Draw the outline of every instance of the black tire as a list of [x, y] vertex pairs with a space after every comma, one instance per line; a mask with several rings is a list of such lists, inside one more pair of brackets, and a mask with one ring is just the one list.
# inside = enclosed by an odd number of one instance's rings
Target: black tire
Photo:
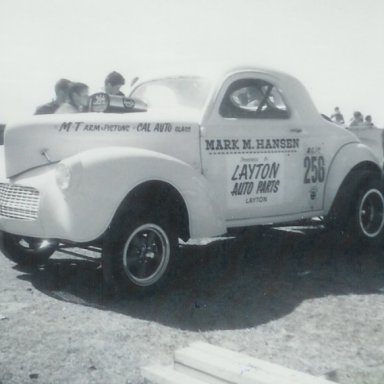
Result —
[[31, 266], [41, 264], [47, 261], [57, 248], [57, 242], [55, 241], [41, 239], [37, 238], [25, 237], [3, 232], [1, 234], [0, 246], [1, 250], [6, 257], [12, 261], [20, 265], [26, 265]]
[[384, 225], [384, 202], [383, 187], [381, 181], [376, 179], [369, 179], [365, 185], [362, 185], [358, 193], [356, 204], [352, 212], [353, 212], [350, 223], [349, 234], [352, 238], [361, 239], [366, 243], [373, 246], [382, 243], [383, 239]]
[[368, 245], [376, 246], [382, 242], [383, 234], [383, 213], [384, 209], [383, 198], [383, 185], [379, 175], [366, 171], [356, 171], [351, 174], [343, 183], [336, 197], [331, 210], [325, 221], [326, 227], [333, 241], [348, 246], [355, 247], [358, 243]]
[[178, 251], [178, 238], [176, 229], [169, 215], [166, 210], [162, 209], [150, 214], [136, 211], [126, 212], [113, 222], [104, 241], [102, 258], [104, 278], [107, 284], [113, 284], [116, 289], [136, 294], [146, 294], [153, 293], [164, 287], [173, 275]]

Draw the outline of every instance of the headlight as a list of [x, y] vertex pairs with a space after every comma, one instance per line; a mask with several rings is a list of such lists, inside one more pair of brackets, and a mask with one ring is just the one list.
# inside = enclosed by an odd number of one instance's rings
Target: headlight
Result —
[[72, 175], [72, 171], [70, 167], [62, 163], [59, 163], [56, 168], [56, 181], [58, 185], [61, 190], [66, 190], [70, 187], [71, 183]]

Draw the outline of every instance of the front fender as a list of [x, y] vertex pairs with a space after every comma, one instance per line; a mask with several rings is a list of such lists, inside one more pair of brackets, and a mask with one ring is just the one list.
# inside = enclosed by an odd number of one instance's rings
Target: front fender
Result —
[[326, 180], [326, 187], [324, 197], [324, 210], [327, 214], [331, 207], [337, 193], [343, 181], [352, 169], [360, 165], [364, 166], [366, 168], [381, 172], [379, 160], [366, 145], [359, 143], [348, 143], [340, 148], [332, 160]]
[[70, 240], [79, 241], [88, 241], [98, 237], [107, 229], [120, 204], [128, 193], [137, 186], [145, 182], [154, 180], [166, 182], [174, 187], [184, 199], [188, 212], [191, 238], [206, 237], [220, 235], [226, 231], [222, 209], [216, 201], [212, 191], [206, 180], [201, 174], [198, 165], [192, 166], [175, 158], [156, 152], [142, 149], [121, 147], [110, 147], [86, 151], [63, 161], [73, 170], [73, 185], [64, 193], [68, 209], [77, 218], [77, 223], [71, 231]]

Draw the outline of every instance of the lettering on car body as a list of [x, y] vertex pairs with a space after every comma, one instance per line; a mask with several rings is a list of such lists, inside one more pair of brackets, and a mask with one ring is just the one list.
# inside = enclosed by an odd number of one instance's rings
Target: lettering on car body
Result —
[[126, 132], [130, 132], [130, 124], [94, 124], [82, 122], [62, 122], [58, 129], [59, 132], [69, 133], [70, 132], [122, 132], [122, 131]]
[[100, 123], [70, 122], [63, 122], [57, 127], [58, 131], [63, 133], [76, 132], [129, 132], [133, 131], [140, 132], [144, 132], [169, 133], [173, 132], [178, 133], [191, 133], [191, 126], [187, 125], [178, 125], [174, 127], [171, 123], [167, 122], [162, 123], [140, 122], [135, 125], [127, 124], [106, 124]]
[[323, 183], [325, 179], [326, 171], [325, 157], [322, 153], [322, 148], [319, 146], [310, 146], [305, 150], [305, 154], [303, 162], [304, 172], [304, 178], [303, 183], [308, 184]]
[[229, 175], [227, 185], [227, 199], [230, 206], [235, 207], [240, 207], [246, 204], [257, 204], [270, 205], [280, 203], [282, 199], [283, 195], [284, 159], [284, 154], [278, 153], [259, 156], [249, 157], [234, 155], [228, 155], [227, 164]]
[[231, 151], [243, 151], [260, 152], [262, 151], [267, 152], [271, 151], [278, 152], [296, 151], [300, 146], [300, 138], [279, 138], [257, 139], [229, 139], [205, 139], [205, 150], [209, 152], [209, 154], [225, 154]]

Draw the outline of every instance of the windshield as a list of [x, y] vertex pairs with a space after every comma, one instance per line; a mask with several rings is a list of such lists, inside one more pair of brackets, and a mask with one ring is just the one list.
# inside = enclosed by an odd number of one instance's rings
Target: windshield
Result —
[[179, 77], [175, 78], [168, 78], [155, 80], [144, 83], [140, 85], [132, 92], [131, 97], [136, 99], [140, 99], [147, 104], [148, 108], [160, 108], [181, 107], [199, 109], [203, 107], [207, 99], [210, 89], [210, 84], [207, 79], [199, 77]]

